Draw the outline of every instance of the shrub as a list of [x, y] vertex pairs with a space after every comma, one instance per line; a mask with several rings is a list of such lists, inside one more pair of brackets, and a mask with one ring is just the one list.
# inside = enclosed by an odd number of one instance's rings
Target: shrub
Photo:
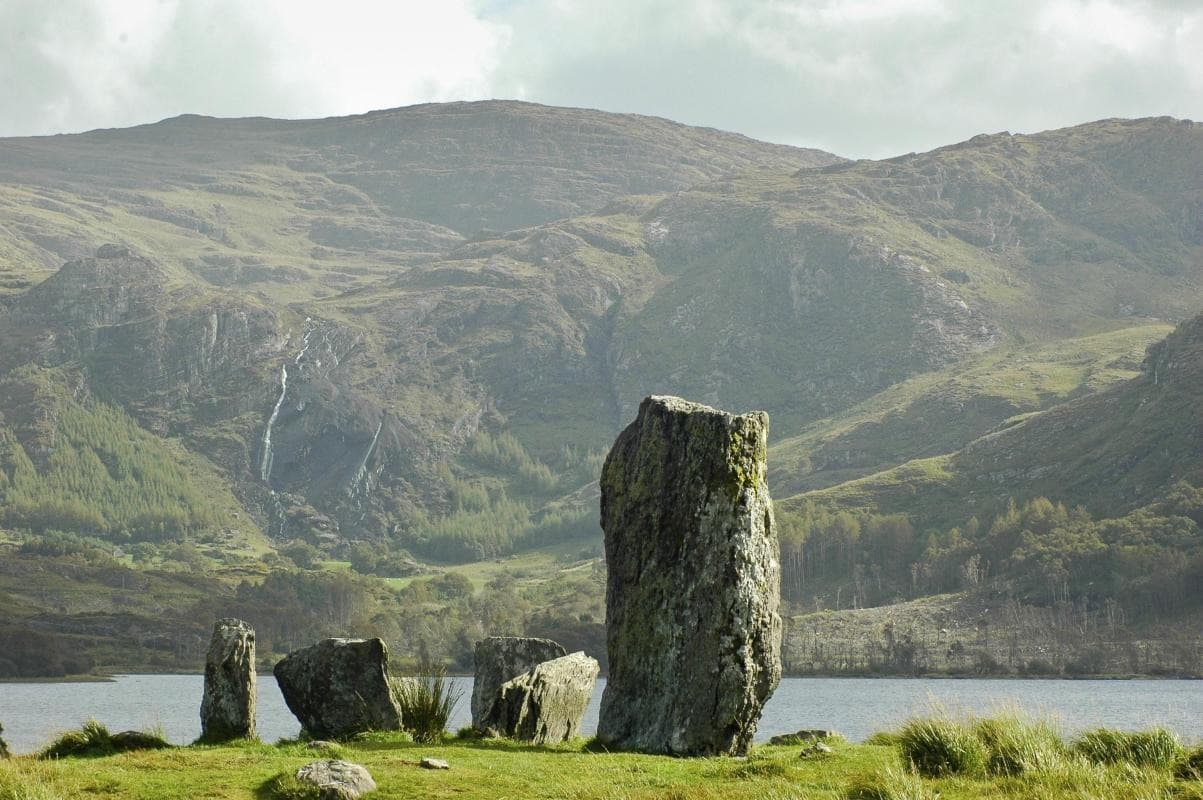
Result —
[[909, 720], [898, 733], [898, 741], [903, 759], [921, 775], [931, 777], [959, 774], [966, 775], [980, 775], [985, 771], [988, 755], [985, 745], [965, 724], [946, 718], [935, 717]]
[[987, 769], [992, 775], [1017, 776], [1030, 772], [1047, 771], [1064, 764], [1065, 746], [1058, 733], [1051, 724], [1045, 721], [1029, 721], [1015, 714], [979, 720], [974, 727], [974, 733], [988, 750]]
[[1180, 780], [1196, 780], [1203, 781], [1203, 746], [1199, 746], [1189, 753], [1183, 756], [1174, 766], [1174, 777]]
[[39, 758], [48, 759], [70, 757], [101, 757], [134, 750], [159, 749], [172, 747], [160, 734], [132, 731], [111, 734], [104, 725], [94, 720], [87, 720], [80, 729], [63, 733], [39, 754]]
[[892, 767], [872, 775], [855, 777], [842, 796], [847, 800], [935, 800], [938, 796], [915, 775]]
[[1098, 764], [1119, 764], [1124, 763], [1139, 767], [1143, 766], [1168, 768], [1184, 756], [1184, 749], [1175, 735], [1163, 729], [1155, 729], [1144, 732], [1128, 732], [1102, 728], [1082, 734], [1074, 744], [1073, 751]]
[[394, 696], [401, 708], [403, 728], [411, 733], [416, 742], [431, 743], [441, 739], [453, 709], [463, 693], [448, 678], [444, 667], [423, 659], [419, 666], [417, 675], [391, 679]]

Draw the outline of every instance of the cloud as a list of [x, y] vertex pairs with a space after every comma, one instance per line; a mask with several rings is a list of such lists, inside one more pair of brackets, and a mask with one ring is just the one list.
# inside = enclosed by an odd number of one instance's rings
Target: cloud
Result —
[[1017, 0], [1001, 3], [948, 0], [623, 0], [393, 0], [256, 0], [7, 0], [0, 8], [0, 81], [0, 134], [41, 133], [144, 122], [185, 112], [220, 115], [323, 116], [429, 101], [502, 97], [658, 115], [789, 143], [822, 147], [847, 155], [877, 157], [938, 146], [983, 132], [1040, 130], [1110, 116], [1170, 115], [1203, 118], [1203, 9], [1189, 0]]
[[505, 27], [480, 19], [466, 0], [440, 0], [436, 3], [346, 0], [336, 3], [307, 0], [85, 0], [7, 0], [0, 8], [0, 79], [7, 88], [0, 96], [0, 135], [20, 135], [138, 124], [185, 112], [218, 115], [318, 116], [344, 114], [427, 101], [487, 96], [490, 73], [508, 36]]

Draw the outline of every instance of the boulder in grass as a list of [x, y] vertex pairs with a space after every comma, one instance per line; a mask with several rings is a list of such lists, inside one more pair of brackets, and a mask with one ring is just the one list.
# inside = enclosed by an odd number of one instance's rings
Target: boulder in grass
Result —
[[308, 734], [316, 738], [342, 739], [364, 731], [394, 731], [402, 728], [401, 711], [389, 683], [387, 646], [378, 638], [365, 640], [332, 638], [293, 652], [276, 664], [274, 673], [286, 703]]
[[315, 787], [318, 791], [321, 800], [356, 800], [377, 789], [376, 783], [366, 768], [358, 764], [341, 760], [322, 760], [303, 765], [295, 774], [296, 781], [306, 787]]

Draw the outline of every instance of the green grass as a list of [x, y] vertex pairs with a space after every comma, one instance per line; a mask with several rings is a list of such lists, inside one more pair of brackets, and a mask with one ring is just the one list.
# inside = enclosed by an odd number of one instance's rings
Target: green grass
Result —
[[[906, 768], [895, 746], [832, 742], [833, 753], [823, 758], [799, 758], [797, 747], [756, 747], [747, 759], [713, 758], [692, 759], [589, 751], [581, 740], [555, 747], [533, 747], [502, 740], [444, 740], [429, 744], [414, 743], [404, 734], [371, 734], [343, 744], [339, 757], [366, 766], [379, 786], [378, 798], [455, 798], [459, 800], [561, 798], [576, 800], [721, 800], [970, 800], [1005, 797], [1015, 800], [1057, 800], [1061, 798], [1198, 798], [1198, 781], [1175, 781], [1169, 769], [1097, 764], [1072, 758], [1050, 769], [1019, 775], [957, 775], [926, 779]], [[253, 742], [214, 746], [197, 745], [158, 751], [142, 751], [96, 758], [46, 761], [24, 756], [0, 762], [0, 800], [53, 800], [83, 796], [103, 800], [163, 800], [298, 797], [291, 775], [304, 764], [326, 756], [292, 740], [276, 745]], [[422, 757], [443, 758], [451, 764], [450, 771], [426, 771], [417, 766]]]

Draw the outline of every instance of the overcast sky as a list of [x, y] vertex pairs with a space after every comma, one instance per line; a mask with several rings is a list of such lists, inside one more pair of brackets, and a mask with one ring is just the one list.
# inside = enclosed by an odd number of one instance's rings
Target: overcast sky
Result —
[[1106, 117], [1163, 115], [1203, 120], [1203, 0], [587, 0], [0, 0], [0, 135], [46, 134], [146, 123], [183, 113], [234, 116], [310, 117], [348, 114], [421, 102], [494, 97], [649, 114], [741, 132], [761, 139], [822, 148], [853, 157], [882, 157], [959, 141], [981, 132], [1041, 130]]

